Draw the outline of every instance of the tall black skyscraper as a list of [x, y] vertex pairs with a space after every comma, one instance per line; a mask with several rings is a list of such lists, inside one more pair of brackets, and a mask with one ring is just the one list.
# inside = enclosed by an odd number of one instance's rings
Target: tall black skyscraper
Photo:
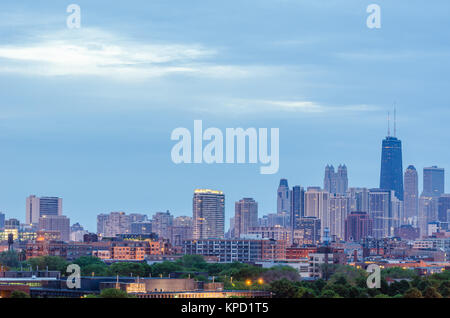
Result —
[[402, 147], [401, 140], [395, 137], [396, 132], [395, 123], [394, 119], [394, 136], [390, 136], [390, 129], [388, 129], [388, 136], [383, 140], [382, 145], [381, 165], [380, 182], [380, 188], [387, 190], [395, 190], [395, 195], [398, 199], [403, 201], [404, 194], [403, 191], [403, 179], [402, 156]]
[[290, 194], [290, 211], [291, 225], [293, 229], [299, 228], [298, 227], [300, 219], [304, 216], [304, 199], [305, 191], [303, 187], [298, 186], [294, 186], [291, 191]]

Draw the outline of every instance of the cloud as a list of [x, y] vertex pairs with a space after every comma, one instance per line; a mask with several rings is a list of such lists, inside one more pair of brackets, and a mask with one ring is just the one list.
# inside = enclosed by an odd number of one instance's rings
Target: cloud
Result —
[[248, 72], [240, 67], [231, 65], [217, 65], [208, 60], [217, 55], [217, 51], [198, 44], [151, 44], [128, 40], [97, 29], [82, 28], [78, 30], [69, 30], [50, 35], [42, 35], [37, 37], [37, 41], [24, 45], [0, 45], [0, 72], [4, 72], [43, 76], [90, 75], [118, 78], [146, 78], [181, 73], [199, 76], [220, 77], [247, 76]]
[[224, 103], [224, 110], [229, 111], [250, 113], [255, 112], [280, 112], [305, 113], [316, 114], [336, 112], [360, 112], [375, 111], [380, 109], [379, 107], [365, 104], [355, 105], [336, 105], [332, 106], [328, 105], [324, 105], [316, 102], [303, 100], [263, 100], [241, 99], [233, 100]]

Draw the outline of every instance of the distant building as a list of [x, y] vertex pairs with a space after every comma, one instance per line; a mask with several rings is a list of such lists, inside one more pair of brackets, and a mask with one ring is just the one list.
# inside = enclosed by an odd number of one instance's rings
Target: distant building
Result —
[[186, 216], [177, 216], [179, 217], [174, 218], [172, 227], [171, 232], [171, 240], [170, 240], [173, 246], [181, 246], [183, 241], [186, 240], [190, 240], [192, 239], [193, 225], [193, 221], [192, 217]]
[[321, 223], [320, 219], [313, 217], [302, 217], [297, 220], [297, 225], [293, 232], [292, 237], [292, 241], [293, 245], [299, 246], [308, 245], [316, 245], [320, 243]]
[[193, 239], [224, 238], [225, 197], [222, 191], [206, 189], [197, 189], [194, 191], [193, 202]]
[[4, 229], [5, 225], [5, 214], [1, 212], [0, 213], [0, 229]]
[[49, 215], [58, 216], [62, 216], [62, 198], [54, 197], [36, 197], [35, 195], [31, 195], [26, 198], [26, 224], [35, 224], [39, 223], [39, 218], [43, 216], [51, 216]]
[[373, 224], [373, 235], [375, 239], [380, 239], [391, 236], [391, 227], [393, 231], [392, 221], [393, 217], [392, 212], [392, 201], [393, 193], [391, 190], [377, 189], [369, 189], [369, 216], [372, 220]]
[[315, 217], [321, 220], [321, 232], [320, 236], [323, 237], [323, 233], [325, 228], [329, 228], [330, 224], [329, 210], [330, 198], [330, 194], [326, 191], [320, 190], [320, 188], [314, 187], [308, 187], [305, 193], [305, 216], [311, 217]]
[[290, 213], [290, 192], [287, 179], [280, 179], [279, 188], [278, 186], [277, 193], [277, 214], [285, 214], [289, 215]]
[[152, 232], [152, 222], [150, 221], [137, 221], [131, 223], [130, 233], [133, 234], [151, 234]]
[[347, 196], [348, 196], [352, 199], [351, 201], [350, 212], [358, 211], [361, 212], [369, 212], [369, 190], [366, 188], [349, 188], [347, 192]]
[[99, 214], [97, 217], [97, 235], [104, 237], [114, 237], [118, 234], [125, 234], [130, 233], [130, 229], [131, 225], [130, 218], [125, 212], [112, 212], [108, 214]]
[[249, 228], [257, 226], [258, 220], [258, 203], [252, 198], [244, 198], [239, 201], [235, 202], [234, 232], [234, 236], [237, 238], [241, 237], [241, 235], [247, 234]]
[[398, 228], [395, 229], [394, 234], [395, 237], [399, 237], [403, 240], [409, 240], [413, 241], [420, 238], [420, 229], [411, 225], [403, 225]]
[[372, 220], [366, 212], [351, 212], [348, 216], [345, 222], [345, 240], [348, 241], [360, 242], [363, 239], [372, 236]]
[[438, 220], [438, 197], [427, 196], [421, 195], [419, 199], [419, 210], [418, 225], [420, 232], [421, 237], [427, 237], [428, 229], [428, 223], [433, 222]]
[[329, 202], [329, 215], [328, 213], [330, 234], [333, 239], [337, 241], [344, 240], [345, 238], [345, 224], [347, 217], [350, 213], [350, 209], [352, 205], [352, 198], [348, 196], [338, 195], [340, 194], [330, 195]]
[[450, 194], [442, 194], [440, 198], [439, 196], [438, 203], [438, 220], [442, 222], [450, 222]]
[[305, 210], [305, 204], [304, 200], [305, 196], [305, 191], [303, 187], [298, 186], [294, 186], [291, 191], [290, 196], [291, 201], [290, 204], [290, 219], [291, 217], [290, 224], [293, 229], [294, 229], [298, 228], [299, 222], [299, 221], [303, 216], [304, 218]]
[[383, 140], [382, 145], [381, 165], [380, 182], [380, 189], [393, 190], [395, 195], [399, 200], [403, 201], [404, 194], [403, 183], [402, 153], [402, 145], [400, 140], [394, 136], [389, 136], [388, 132], [388, 136]]
[[348, 183], [347, 168], [345, 165], [339, 165], [337, 173], [335, 171], [333, 165], [327, 165], [325, 169], [324, 182], [324, 190], [332, 194], [339, 194], [344, 195], [347, 191], [348, 187]]
[[418, 175], [414, 165], [409, 165], [404, 174], [404, 217], [403, 224], [412, 224], [417, 223], [418, 213], [418, 202], [419, 198], [418, 191]]
[[65, 216], [59, 215], [45, 215], [39, 218], [39, 231], [59, 231], [61, 234], [61, 240], [68, 242], [70, 239], [70, 219]]
[[428, 167], [423, 169], [423, 189], [422, 196], [433, 197], [438, 197], [444, 193], [445, 178], [444, 177], [444, 169], [436, 166]]
[[167, 212], [158, 212], [153, 215], [152, 220], [152, 232], [156, 233], [160, 239], [161, 238], [170, 239], [171, 235], [170, 230], [173, 224], [173, 215], [171, 215], [169, 211], [165, 211]]

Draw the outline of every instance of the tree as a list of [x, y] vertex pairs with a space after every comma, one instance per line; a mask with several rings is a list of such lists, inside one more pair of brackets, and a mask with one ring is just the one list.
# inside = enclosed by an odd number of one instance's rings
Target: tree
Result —
[[387, 295], [383, 294], [379, 294], [374, 297], [375, 298], [391, 298]]
[[139, 276], [144, 277], [148, 275], [149, 269], [149, 267], [147, 270], [147, 264], [136, 263], [126, 262], [116, 262], [118, 263], [114, 263], [110, 266], [108, 271], [110, 275], [115, 276], [117, 275], [122, 276]]
[[30, 295], [27, 293], [22, 291], [16, 290], [11, 293], [10, 298], [30, 298]]
[[100, 259], [96, 257], [92, 256], [82, 256], [75, 260], [73, 263], [79, 265], [81, 269], [81, 275], [85, 276], [89, 276], [93, 273], [97, 276], [107, 276], [108, 274], [108, 266]]
[[315, 298], [315, 295], [313, 290], [309, 288], [301, 287], [299, 287], [298, 290], [296, 297], [297, 298]]
[[286, 279], [280, 279], [282, 280], [275, 281], [270, 284], [270, 291], [274, 292], [274, 296], [277, 298], [293, 298], [297, 296], [297, 291], [298, 293], [297, 287], [290, 281]]
[[19, 255], [16, 251], [12, 250], [13, 251], [5, 251], [0, 253], [0, 264], [4, 266], [11, 267], [18, 267], [19, 265]]
[[328, 289], [325, 289], [320, 296], [320, 298], [339, 298], [339, 295], [332, 290]]
[[129, 298], [128, 294], [124, 291], [118, 289], [112, 288], [108, 288], [102, 290], [99, 296], [101, 298]]
[[405, 295], [404, 293], [404, 298], [422, 298], [422, 294], [419, 289], [418, 289], [414, 287], [406, 291]]
[[425, 298], [442, 298], [442, 296], [436, 289], [436, 288], [430, 286], [425, 289], [423, 296]]
[[64, 258], [57, 256], [40, 256], [42, 257], [37, 257], [28, 259], [27, 262], [34, 269], [38, 268], [40, 270], [46, 270], [48, 267], [48, 270], [55, 271], [60, 271], [63, 275], [66, 274], [66, 270], [69, 263]]

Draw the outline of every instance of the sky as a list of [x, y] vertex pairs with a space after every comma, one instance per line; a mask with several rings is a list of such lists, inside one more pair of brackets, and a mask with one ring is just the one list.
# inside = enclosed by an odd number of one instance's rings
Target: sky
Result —
[[[450, 2], [443, 0], [428, 1], [410, 0], [385, 1], [337, 0], [318, 1], [292, 0], [186, 1], [182, 0], [108, 1], [22, 1], [2, 0], [0, 6], [0, 209], [8, 217], [25, 221], [25, 198], [31, 194], [63, 197], [63, 214], [96, 232], [96, 214], [114, 211], [149, 214], [169, 210], [175, 215], [192, 215], [192, 195], [195, 188], [211, 188], [225, 191], [226, 221], [234, 214], [234, 202], [244, 197], [252, 197], [259, 202], [259, 215], [276, 212], [276, 191], [280, 178], [288, 178], [289, 185], [322, 186], [324, 169], [327, 164], [347, 164], [350, 187], [379, 187], [381, 142], [387, 133], [387, 112], [397, 108], [397, 137], [403, 141], [403, 166], [416, 165], [421, 180], [423, 167], [435, 165], [445, 168], [448, 177], [450, 149], [448, 145], [450, 107], [450, 18]], [[265, 176], [259, 173], [260, 164], [173, 164], [170, 151], [176, 142], [169, 139], [174, 128], [184, 127], [192, 131], [194, 120], [202, 120], [204, 128], [280, 128], [280, 165], [278, 173]], [[377, 3], [381, 9], [381, 29], [369, 29], [366, 24], [368, 4]], [[81, 7], [81, 28], [67, 28], [67, 7], [73, 2]]]

